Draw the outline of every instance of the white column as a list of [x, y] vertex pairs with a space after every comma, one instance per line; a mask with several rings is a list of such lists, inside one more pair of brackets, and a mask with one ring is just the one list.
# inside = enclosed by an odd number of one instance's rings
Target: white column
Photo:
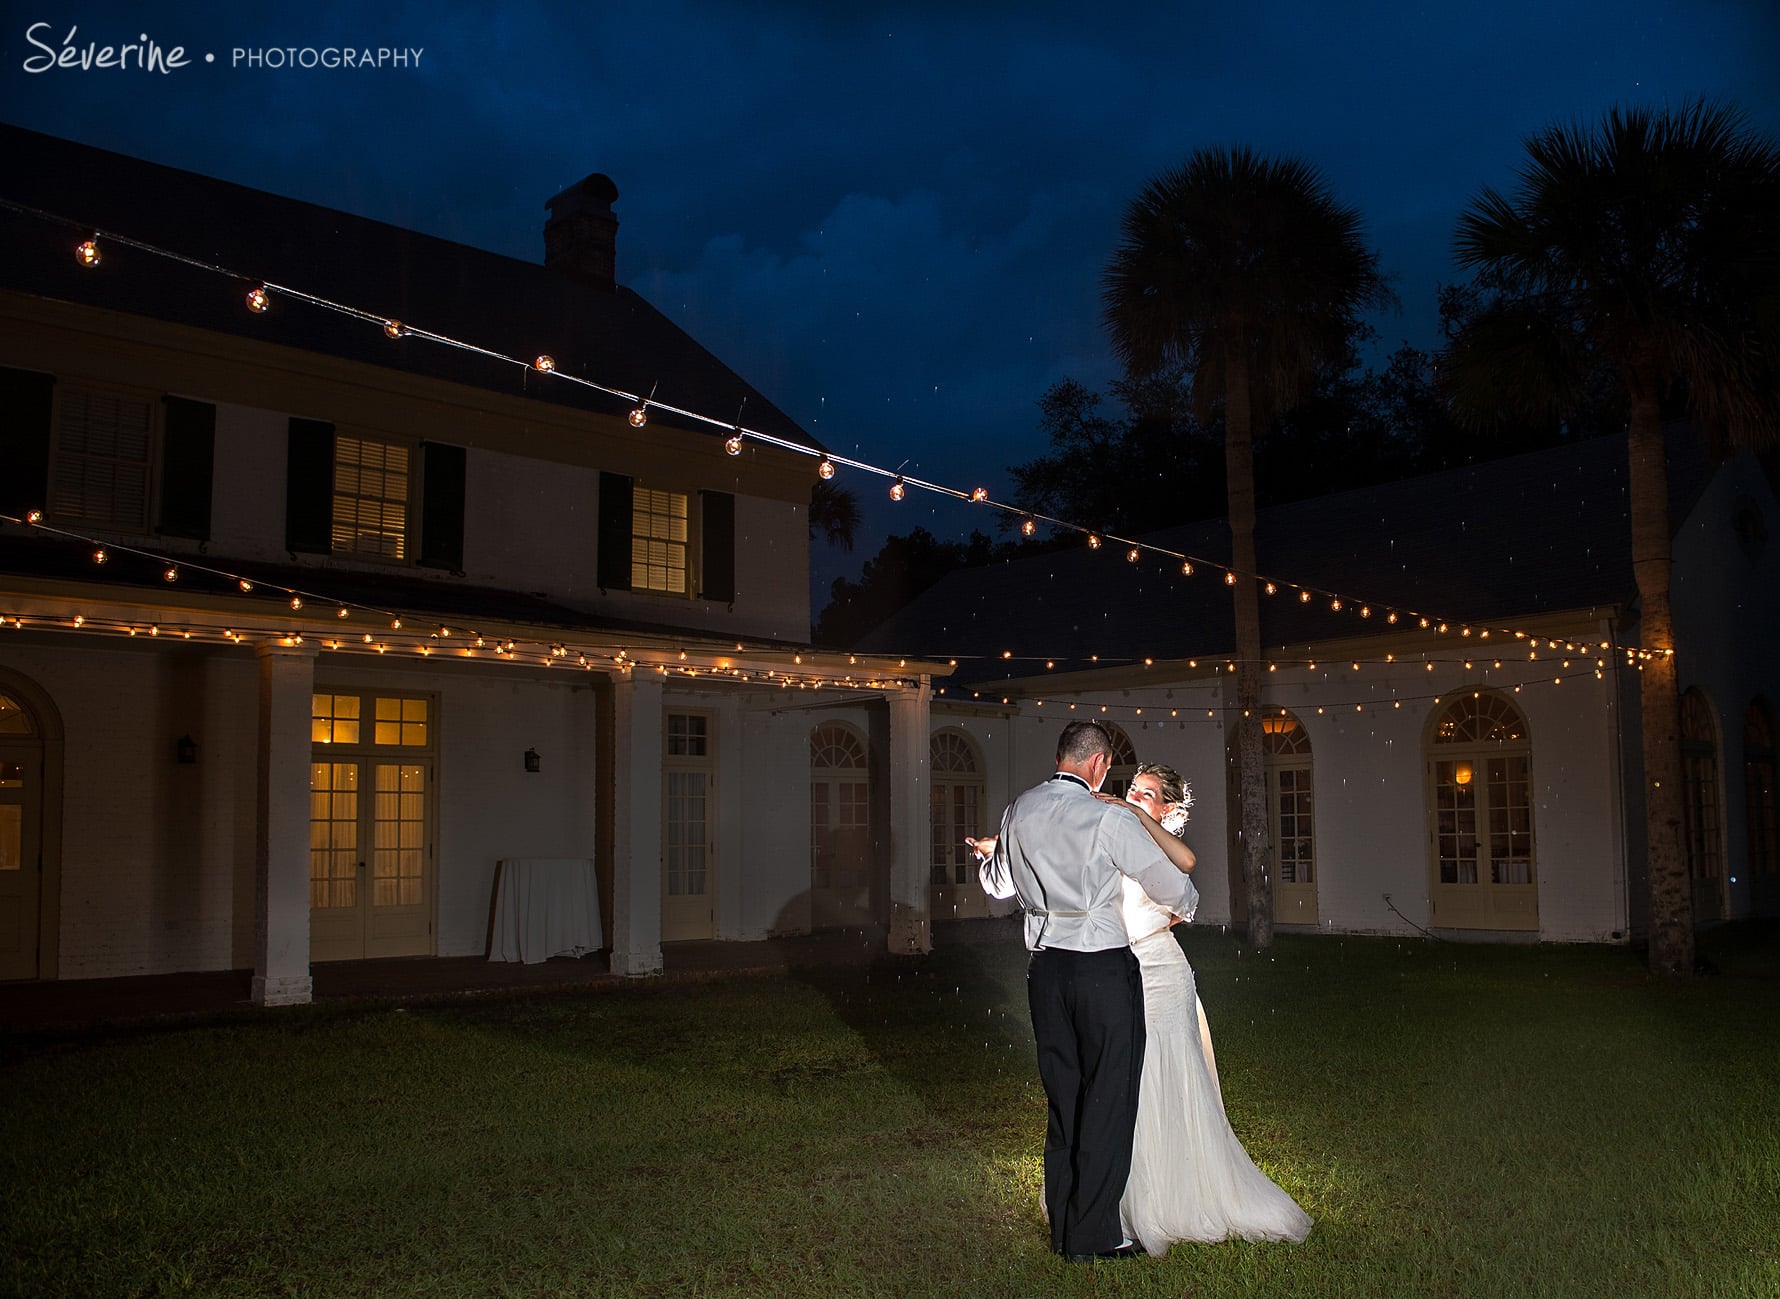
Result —
[[256, 910], [255, 965], [250, 994], [255, 1005], [274, 1006], [311, 1002], [309, 879], [311, 719], [315, 648], [271, 643], [259, 645], [259, 716], [256, 845]]
[[895, 955], [918, 955], [932, 951], [930, 902], [931, 814], [929, 784], [931, 683], [926, 675], [922, 676], [917, 687], [889, 693], [890, 859], [891, 913], [887, 949]]
[[659, 677], [637, 670], [614, 683], [612, 694], [614, 743], [613, 920], [612, 972], [626, 975], [661, 974], [662, 767], [663, 689]]

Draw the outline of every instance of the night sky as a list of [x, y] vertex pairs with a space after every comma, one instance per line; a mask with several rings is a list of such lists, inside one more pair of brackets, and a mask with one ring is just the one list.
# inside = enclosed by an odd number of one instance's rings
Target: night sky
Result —
[[[0, 30], [0, 120], [378, 219], [531, 261], [541, 261], [545, 199], [595, 170], [618, 184], [618, 275], [838, 452], [952, 486], [1008, 491], [1006, 467], [1045, 453], [1034, 403], [1063, 376], [1099, 386], [1114, 373], [1099, 321], [1099, 274], [1116, 242], [1120, 210], [1148, 178], [1206, 144], [1301, 156], [1322, 169], [1340, 199], [1359, 208], [1404, 309], [1376, 321], [1382, 350], [1436, 343], [1435, 285], [1458, 278], [1447, 252], [1455, 214], [1482, 185], [1510, 186], [1525, 135], [1555, 122], [1597, 119], [1610, 105], [1727, 98], [1769, 134], [1780, 134], [1780, 5], [1773, 0], [1385, 0], [1071, 5], [997, 0], [887, 7], [830, 3], [502, 4], [145, 4], [5, 2]], [[857, 480], [868, 523], [852, 556], [816, 554], [819, 609], [835, 573], [853, 574], [888, 533], [921, 524], [959, 540], [986, 516], [920, 492], [892, 507], [873, 478]], [[141, 41], [186, 48], [188, 67], [26, 70], [62, 50], [71, 26], [76, 49]], [[249, 65], [340, 51], [419, 50], [418, 66], [278, 68]]]

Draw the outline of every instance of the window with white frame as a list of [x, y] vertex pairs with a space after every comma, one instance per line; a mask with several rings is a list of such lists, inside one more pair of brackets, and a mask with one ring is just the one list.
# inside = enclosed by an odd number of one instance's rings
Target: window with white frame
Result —
[[930, 883], [935, 886], [963, 885], [976, 877], [974, 856], [962, 840], [985, 833], [982, 809], [985, 802], [984, 784], [974, 745], [964, 734], [944, 729], [934, 734], [930, 742], [930, 800], [931, 828]]
[[333, 553], [393, 560], [406, 559], [410, 507], [411, 451], [406, 445], [336, 433], [334, 440], [334, 460], [331, 547]]
[[1534, 879], [1530, 782], [1530, 743], [1524, 718], [1511, 703], [1499, 696], [1479, 692], [1448, 704], [1437, 720], [1432, 738], [1433, 791], [1438, 882], [1444, 885], [1531, 885]]
[[57, 394], [48, 511], [56, 519], [131, 532], [147, 531], [154, 435], [154, 403], [149, 397], [103, 388], [68, 385]]

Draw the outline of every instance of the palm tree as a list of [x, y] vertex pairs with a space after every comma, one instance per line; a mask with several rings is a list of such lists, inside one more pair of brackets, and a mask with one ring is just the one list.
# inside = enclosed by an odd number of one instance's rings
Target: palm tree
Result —
[[1188, 372], [1196, 416], [1206, 420], [1219, 402], [1223, 405], [1236, 632], [1239, 773], [1243, 865], [1250, 943], [1265, 948], [1272, 940], [1272, 892], [1267, 870], [1267, 815], [1260, 719], [1262, 665], [1255, 553], [1254, 434], [1301, 398], [1322, 366], [1343, 360], [1365, 311], [1394, 301], [1362, 236], [1359, 213], [1337, 202], [1316, 170], [1298, 159], [1263, 159], [1246, 149], [1204, 149], [1148, 183], [1123, 216], [1121, 242], [1104, 276], [1103, 309], [1115, 352], [1129, 375], [1141, 378], [1180, 365]]
[[1448, 367], [1461, 410], [1545, 416], [1574, 406], [1591, 365], [1610, 368], [1627, 401], [1632, 563], [1639, 601], [1641, 646], [1652, 655], [1640, 675], [1650, 908], [1650, 967], [1660, 974], [1691, 974], [1694, 962], [1689, 872], [1682, 845], [1682, 795], [1677, 678], [1670, 607], [1670, 542], [1663, 406], [1679, 398], [1699, 424], [1736, 447], [1773, 441], [1780, 356], [1780, 152], [1728, 107], [1696, 102], [1676, 110], [1612, 109], [1598, 127], [1559, 126], [1532, 136], [1513, 196], [1482, 190], [1459, 219], [1454, 249], [1495, 303], [1455, 340]]
[[819, 534], [829, 545], [839, 545], [844, 551], [851, 552], [861, 518], [857, 496], [849, 489], [837, 487], [827, 480], [813, 480], [808, 520], [810, 541], [815, 541]]

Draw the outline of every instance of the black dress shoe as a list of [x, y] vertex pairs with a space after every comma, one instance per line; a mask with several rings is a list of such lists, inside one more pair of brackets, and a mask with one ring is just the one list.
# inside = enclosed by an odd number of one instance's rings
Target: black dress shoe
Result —
[[1113, 1260], [1128, 1259], [1143, 1256], [1145, 1252], [1140, 1244], [1131, 1242], [1119, 1246], [1111, 1250], [1093, 1253], [1067, 1254], [1068, 1261], [1075, 1263], [1091, 1263], [1097, 1260]]

